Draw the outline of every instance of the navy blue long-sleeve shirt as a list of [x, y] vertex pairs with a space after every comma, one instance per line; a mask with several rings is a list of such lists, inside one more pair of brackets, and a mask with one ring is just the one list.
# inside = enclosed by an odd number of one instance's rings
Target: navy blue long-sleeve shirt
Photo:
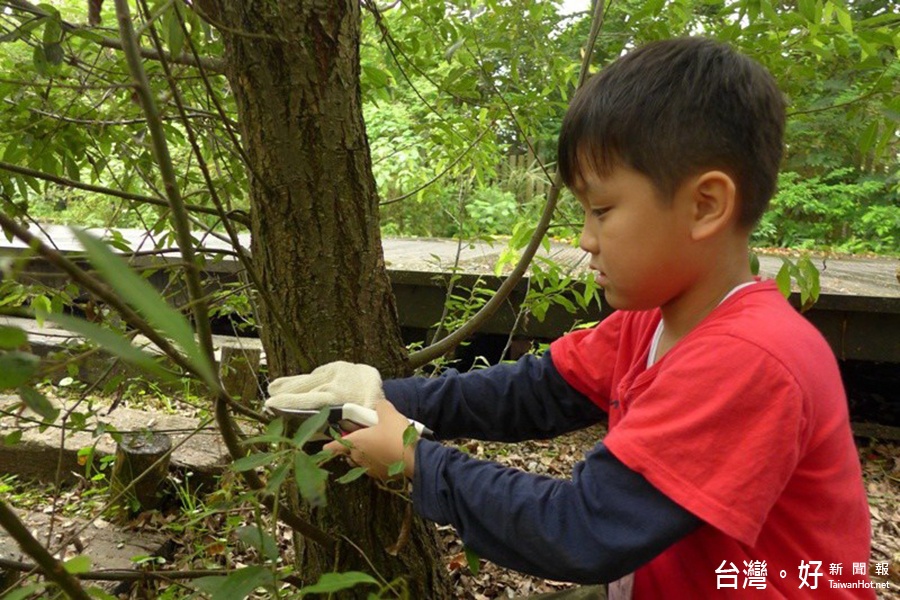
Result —
[[[643, 476], [627, 468], [600, 441], [573, 470], [571, 481], [538, 475], [473, 458], [457, 449], [427, 440], [418, 441], [412, 498], [416, 512], [431, 521], [453, 525], [466, 545], [481, 556], [503, 566], [544, 578], [581, 583], [607, 583], [631, 572], [701, 525], [701, 521], [653, 487]], [[602, 418], [603, 412], [562, 378], [547, 351], [542, 358], [527, 355], [514, 364], [504, 364], [464, 374], [451, 370], [436, 378], [413, 378], [384, 381], [385, 395], [401, 413], [430, 427], [438, 439], [467, 438], [508, 442], [551, 437], [592, 425]]]

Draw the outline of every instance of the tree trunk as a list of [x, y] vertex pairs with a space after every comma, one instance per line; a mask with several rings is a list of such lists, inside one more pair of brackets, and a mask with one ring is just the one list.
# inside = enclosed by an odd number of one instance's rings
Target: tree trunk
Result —
[[[314, 366], [338, 359], [373, 364], [386, 376], [403, 374], [406, 356], [382, 252], [378, 214], [378, 199], [361, 109], [359, 49], [361, 16], [359, 0], [309, 0], [279, 3], [210, 1], [204, 9], [220, 27], [226, 50], [227, 75], [236, 98], [243, 139], [251, 167], [252, 256], [262, 282], [289, 331], [280, 330], [269, 311], [261, 307], [262, 336], [270, 377], [297, 373], [305, 361]], [[321, 528], [349, 538], [366, 556], [344, 543], [336, 560], [309, 543], [304, 549], [302, 574], [313, 582], [321, 572], [356, 569], [371, 572], [367, 559], [385, 579], [405, 578], [413, 598], [450, 598], [449, 583], [438, 558], [434, 528], [416, 519], [406, 545], [394, 557], [385, 550], [398, 542], [408, 504], [365, 480], [331, 489], [328, 507], [311, 516]], [[297, 342], [300, 352], [288, 342]]]

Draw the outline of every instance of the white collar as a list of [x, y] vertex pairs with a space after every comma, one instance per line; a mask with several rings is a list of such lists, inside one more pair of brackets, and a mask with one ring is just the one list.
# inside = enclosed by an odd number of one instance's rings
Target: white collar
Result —
[[[647, 368], [650, 368], [656, 361], [656, 356], [659, 344], [664, 328], [662, 319], [660, 320], [652, 339], [647, 360]], [[731, 289], [722, 299], [717, 306], [720, 305], [733, 295], [742, 289], [748, 287], [758, 282], [752, 281], [740, 284]]]

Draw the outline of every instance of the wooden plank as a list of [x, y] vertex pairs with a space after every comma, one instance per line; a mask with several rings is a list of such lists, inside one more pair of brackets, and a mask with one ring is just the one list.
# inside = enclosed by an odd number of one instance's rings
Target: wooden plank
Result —
[[[818, 257], [813, 260], [820, 270], [822, 293], [818, 303], [806, 315], [826, 336], [840, 358], [900, 362], [900, 328], [896, 318], [900, 313], [900, 284], [896, 276], [898, 260], [894, 258], [849, 257], [843, 258]], [[454, 240], [427, 238], [386, 238], [384, 242], [385, 259], [396, 297], [401, 324], [408, 332], [426, 330], [435, 326], [442, 312], [450, 272], [463, 274], [457, 289], [470, 288], [475, 285], [488, 289], [497, 289], [503, 279], [494, 275], [494, 266], [508, 242], [500, 237], [492, 243], [483, 241], [460, 243]], [[554, 306], [543, 321], [529, 319], [517, 333], [537, 339], [552, 339], [566, 332], [577, 322], [598, 320], [608, 313], [593, 309], [572, 315]], [[555, 242], [540, 250], [539, 256], [550, 258], [566, 266], [575, 277], [586, 272], [587, 266], [586, 254], [574, 245]], [[528, 282], [522, 281], [508, 304], [508, 309], [502, 310], [486, 324], [481, 333], [508, 335]], [[207, 272], [222, 284], [236, 281], [237, 261], [224, 260], [208, 266]], [[46, 231], [62, 250], [77, 248], [77, 243], [65, 227], [49, 226]], [[781, 256], [760, 254], [762, 277], [774, 278], [782, 264]], [[33, 273], [34, 277], [61, 284], [64, 279], [55, 278], [52, 266], [46, 265]], [[134, 245], [141, 243], [143, 231], [123, 229], [119, 232]], [[166, 273], [158, 273], [153, 282], [161, 287], [169, 283]], [[14, 253], [24, 250], [22, 244], [14, 241], [7, 250]], [[210, 240], [210, 247], [227, 247], [219, 240]], [[792, 299], [795, 306], [800, 305], [796, 289]], [[243, 235], [242, 242], [249, 246], [249, 236]], [[184, 296], [179, 291], [173, 302]]]
[[876, 439], [882, 441], [892, 441], [896, 442], [900, 441], [900, 427], [889, 426], [876, 423], [868, 423], [852, 422], [851, 427], [854, 435], [858, 437], [866, 437]]
[[[461, 272], [485, 275], [493, 275], [495, 262], [506, 248], [506, 239], [498, 236], [493, 243], [482, 241], [459, 243], [455, 240], [431, 238], [384, 238], [383, 243], [386, 264], [389, 270], [419, 271], [433, 273], [449, 272], [458, 261]], [[817, 257], [812, 257], [820, 271], [823, 295], [851, 295], [873, 297], [900, 298], [900, 286], [896, 274], [900, 262], [896, 258], [880, 257]], [[587, 265], [584, 252], [570, 244], [552, 242], [549, 251], [542, 249], [539, 255], [554, 259], [577, 273], [585, 272]], [[31, 231], [61, 251], [68, 253], [80, 251], [80, 246], [68, 227], [57, 225], [44, 225], [41, 230]], [[122, 228], [116, 230], [133, 248], [147, 250], [153, 247], [153, 238], [143, 230]], [[774, 278], [782, 264], [781, 256], [768, 255], [760, 251], [761, 275]], [[25, 245], [16, 238], [10, 242], [4, 239], [0, 244], [0, 253], [15, 254], [26, 250]], [[217, 263], [207, 265], [207, 269], [215, 272], [237, 270], [236, 260], [228, 258]], [[205, 247], [218, 250], [229, 249], [230, 245], [210, 235], [201, 240]], [[250, 234], [242, 234], [240, 238], [243, 247], [249, 250]], [[90, 230], [100, 235], [111, 230]], [[175, 256], [176, 250], [172, 247], [171, 254]]]

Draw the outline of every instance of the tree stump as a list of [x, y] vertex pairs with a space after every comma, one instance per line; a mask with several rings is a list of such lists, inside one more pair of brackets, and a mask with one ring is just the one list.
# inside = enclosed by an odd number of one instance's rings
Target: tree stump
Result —
[[[110, 516], [120, 519], [128, 518], [135, 513], [156, 508], [160, 502], [160, 491], [168, 473], [169, 461], [172, 444], [170, 437], [166, 434], [149, 431], [123, 435], [121, 442], [117, 446], [115, 462], [110, 482], [110, 495], [114, 500], [110, 507]], [[139, 477], [141, 478], [123, 494], [121, 493]]]
[[221, 347], [220, 374], [225, 389], [237, 400], [247, 407], [255, 410], [259, 408], [257, 400], [259, 396], [258, 389], [259, 384], [257, 374], [259, 367], [261, 353], [259, 349], [241, 348], [225, 346]]

